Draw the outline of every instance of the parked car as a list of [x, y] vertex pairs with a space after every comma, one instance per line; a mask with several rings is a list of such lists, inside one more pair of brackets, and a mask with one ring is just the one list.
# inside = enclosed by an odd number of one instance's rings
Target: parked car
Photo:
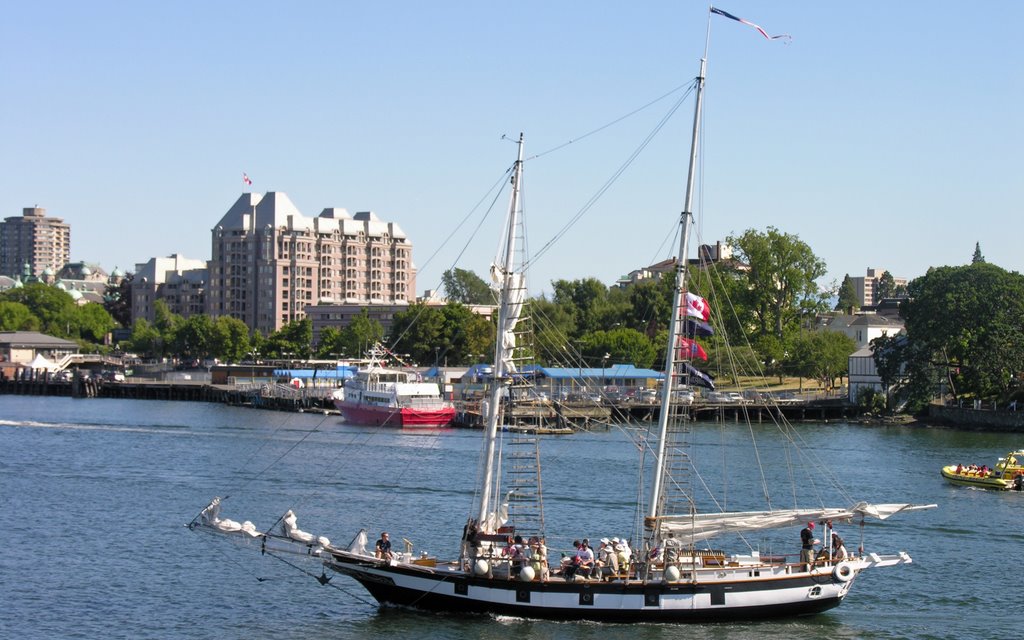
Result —
[[694, 403], [695, 395], [693, 391], [686, 389], [681, 389], [673, 392], [673, 402], [680, 404], [684, 404], [689, 405]]
[[637, 392], [636, 398], [637, 402], [648, 404], [654, 404], [658, 402], [658, 393], [657, 389], [642, 389]]

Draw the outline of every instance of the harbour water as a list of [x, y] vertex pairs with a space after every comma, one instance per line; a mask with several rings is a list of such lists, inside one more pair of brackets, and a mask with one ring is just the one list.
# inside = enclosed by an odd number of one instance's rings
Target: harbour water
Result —
[[[216, 495], [225, 496], [223, 515], [267, 528], [288, 509], [296, 510], [301, 528], [346, 544], [363, 526], [374, 535], [384, 529], [433, 554], [453, 555], [472, 498], [480, 434], [461, 430], [416, 434], [344, 424], [337, 416], [269, 412], [205, 403], [1, 396], [0, 409], [0, 637], [7, 638], [460, 638], [659, 639], [678, 638], [929, 638], [1018, 634], [1021, 566], [1024, 559], [1024, 493], [998, 493], [948, 485], [939, 475], [940, 466], [953, 462], [993, 464], [997, 457], [1024, 445], [1016, 435], [913, 426], [869, 426], [841, 423], [797, 425], [801, 437], [853, 495], [877, 502], [938, 503], [938, 509], [899, 516], [867, 530], [868, 551], [909, 551], [914, 564], [865, 572], [841, 607], [814, 617], [772, 622], [687, 626], [562, 623], [514, 619], [456, 618], [379, 608], [353, 581], [338, 575], [326, 586], [280, 561], [190, 531], [183, 526]], [[612, 430], [545, 438], [542, 461], [548, 531], [595, 538], [630, 534], [638, 486], [632, 467], [637, 450], [620, 431]], [[739, 435], [742, 426], [709, 424], [696, 427], [697, 452], [716, 466], [733, 465], [731, 502], [744, 508], [745, 461], [725, 458], [718, 445]], [[797, 530], [765, 543], [771, 552], [796, 553]], [[847, 524], [847, 546], [859, 544], [859, 532]], [[567, 550], [568, 540], [548, 539], [554, 551]], [[769, 469], [782, 467], [763, 451]]]

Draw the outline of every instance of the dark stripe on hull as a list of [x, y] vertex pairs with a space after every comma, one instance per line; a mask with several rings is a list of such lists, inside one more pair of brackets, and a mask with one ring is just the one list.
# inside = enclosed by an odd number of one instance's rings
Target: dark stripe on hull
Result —
[[[838, 606], [842, 597], [804, 598], [797, 602], [754, 606], [730, 606], [726, 604], [700, 608], [666, 609], [647, 607], [640, 609], [604, 608], [596, 606], [564, 607], [532, 606], [522, 601], [515, 604], [490, 602], [461, 595], [451, 595], [397, 586], [390, 577], [364, 573], [358, 563], [349, 565], [343, 561], [329, 565], [334, 569], [356, 579], [378, 602], [436, 612], [502, 615], [563, 620], [588, 620], [608, 622], [694, 622], [751, 620], [816, 614]], [[692, 585], [651, 583], [647, 584], [601, 583], [520, 582], [484, 579], [461, 574], [429, 576], [414, 570], [390, 567], [398, 580], [411, 575], [438, 583], [449, 583], [467, 590], [483, 588], [499, 589], [530, 594], [555, 594], [562, 593], [599, 595], [604, 594], [640, 596], [655, 594], [664, 597], [681, 594], [708, 594], [715, 590], [735, 595], [747, 592], [761, 592], [781, 589], [806, 588], [833, 583], [831, 576], [782, 578], [773, 580]]]
[[468, 598], [421, 592], [376, 582], [360, 582], [379, 603], [405, 606], [426, 611], [465, 614], [495, 615], [562, 620], [584, 620], [627, 623], [634, 622], [686, 623], [756, 620], [816, 614], [838, 606], [841, 602], [840, 598], [807, 599], [800, 602], [777, 605], [750, 607], [730, 607], [725, 605], [712, 608], [692, 609], [668, 609], [646, 608], [641, 610], [625, 609], [531, 607], [527, 605], [511, 605], [479, 601]]

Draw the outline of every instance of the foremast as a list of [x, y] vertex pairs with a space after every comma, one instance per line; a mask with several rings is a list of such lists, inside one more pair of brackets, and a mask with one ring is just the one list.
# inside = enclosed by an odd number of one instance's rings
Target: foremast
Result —
[[673, 305], [670, 319], [665, 359], [665, 380], [662, 388], [661, 409], [659, 414], [657, 448], [655, 462], [655, 472], [649, 506], [650, 510], [645, 523], [646, 528], [653, 531], [654, 538], [652, 547], [660, 543], [661, 529], [658, 525], [664, 504], [666, 487], [669, 481], [666, 460], [670, 425], [673, 417], [671, 409], [673, 393], [679, 381], [685, 379], [685, 372], [679, 369], [682, 361], [679, 357], [679, 350], [684, 300], [687, 288], [688, 248], [693, 215], [692, 208], [706, 66], [706, 56], [701, 59], [699, 74], [696, 79], [695, 106], [688, 172], [683, 209], [679, 217], [680, 242], [675, 274], [675, 285], [673, 291]]
[[[484, 470], [480, 480], [478, 522], [481, 528], [487, 528], [492, 511], [497, 511], [496, 496], [499, 471], [496, 464], [496, 445], [503, 395], [514, 366], [511, 353], [514, 349], [514, 330], [522, 307], [522, 274], [515, 272], [516, 230], [519, 222], [524, 140], [522, 132], [519, 137], [517, 159], [512, 172], [506, 243], [501, 265], [492, 266], [492, 277], [499, 281], [500, 291], [497, 331], [494, 359], [493, 376], [489, 399], [486, 409]], [[496, 516], [491, 524], [497, 529], [498, 524]]]

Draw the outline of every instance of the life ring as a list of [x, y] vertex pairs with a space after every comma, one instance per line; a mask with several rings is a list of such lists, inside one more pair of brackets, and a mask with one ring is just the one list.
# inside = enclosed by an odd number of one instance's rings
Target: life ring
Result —
[[844, 561], [842, 561], [835, 566], [833, 573], [834, 577], [839, 581], [844, 583], [852, 580], [855, 575], [854, 569], [851, 563]]

